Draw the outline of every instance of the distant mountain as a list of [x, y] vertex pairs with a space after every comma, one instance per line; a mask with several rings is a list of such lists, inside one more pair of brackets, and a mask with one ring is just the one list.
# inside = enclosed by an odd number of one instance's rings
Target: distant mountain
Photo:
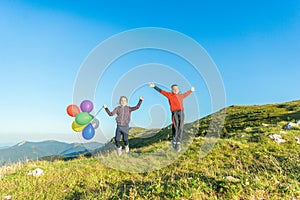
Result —
[[94, 150], [103, 146], [103, 144], [97, 142], [83, 143], [67, 143], [56, 141], [51, 140], [47, 141], [39, 142], [34, 142], [24, 141], [17, 144], [11, 147], [0, 149], [0, 166], [10, 163], [28, 160], [34, 160], [42, 157], [54, 155], [60, 155], [64, 156], [75, 155], [85, 153]]

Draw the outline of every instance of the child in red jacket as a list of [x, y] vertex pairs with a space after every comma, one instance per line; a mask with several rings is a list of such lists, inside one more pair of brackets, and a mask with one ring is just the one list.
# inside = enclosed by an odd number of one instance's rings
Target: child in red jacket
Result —
[[117, 154], [119, 157], [122, 153], [122, 148], [120, 144], [120, 139], [122, 134], [123, 136], [123, 141], [125, 145], [125, 152], [128, 153], [129, 151], [128, 135], [129, 131], [129, 127], [131, 112], [137, 110], [140, 106], [144, 98], [141, 96], [137, 105], [133, 107], [127, 106], [128, 100], [126, 96], [121, 96], [119, 101], [120, 105], [115, 108], [112, 112], [106, 107], [108, 106], [104, 104], [103, 107], [106, 111], [109, 116], [117, 115], [116, 119], [117, 125], [115, 136], [115, 140], [117, 149]]
[[179, 90], [178, 85], [174, 84], [171, 87], [172, 92], [167, 92], [163, 90], [158, 87], [153, 83], [149, 83], [149, 87], [153, 88], [159, 92], [166, 97], [167, 97], [170, 105], [170, 109], [172, 114], [172, 147], [178, 151], [178, 153], [181, 149], [180, 144], [182, 138], [184, 122], [184, 111], [183, 100], [194, 91], [194, 87], [193, 87], [188, 91], [183, 94], [179, 94]]

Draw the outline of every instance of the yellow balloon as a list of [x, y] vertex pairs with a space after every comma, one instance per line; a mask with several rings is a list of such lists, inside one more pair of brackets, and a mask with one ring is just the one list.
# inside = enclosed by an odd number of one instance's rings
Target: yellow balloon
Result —
[[77, 121], [73, 121], [72, 125], [72, 129], [76, 132], [81, 132], [87, 125], [88, 124], [84, 125], [80, 125], [75, 122]]

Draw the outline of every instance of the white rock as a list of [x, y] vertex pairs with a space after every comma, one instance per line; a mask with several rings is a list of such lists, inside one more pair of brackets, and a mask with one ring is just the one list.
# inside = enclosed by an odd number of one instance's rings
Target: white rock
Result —
[[238, 182], [241, 180], [232, 176], [226, 176], [225, 179], [229, 180], [231, 182]]
[[300, 138], [299, 137], [295, 137], [295, 139], [297, 142], [297, 144], [300, 144]]
[[35, 177], [38, 177], [44, 174], [44, 171], [42, 169], [38, 168], [37, 168], [33, 170], [28, 172], [27, 175], [31, 175]]
[[262, 123], [262, 126], [267, 127], [270, 125], [268, 124]]
[[3, 199], [6, 200], [11, 200], [12, 198], [12, 196], [11, 195], [10, 195], [3, 196]]
[[280, 136], [282, 135], [274, 134], [270, 134], [269, 137], [279, 144], [282, 143], [286, 142], [287, 141]]

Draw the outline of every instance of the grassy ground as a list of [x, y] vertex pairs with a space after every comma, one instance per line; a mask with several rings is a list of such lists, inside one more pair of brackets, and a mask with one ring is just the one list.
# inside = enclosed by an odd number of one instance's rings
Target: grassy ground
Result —
[[[227, 112], [226, 131], [208, 155], [202, 158], [199, 157], [200, 148], [206, 139], [202, 136], [204, 128], [209, 121], [209, 117], [190, 125], [200, 124], [195, 138], [184, 153], [167, 166], [153, 171], [138, 173], [122, 172], [106, 164], [126, 166], [127, 160], [132, 160], [135, 154], [159, 152], [171, 152], [166, 134], [169, 132], [169, 128], [162, 130], [165, 135], [148, 138], [148, 142], [134, 146], [137, 138], [132, 138], [133, 148], [131, 154], [118, 157], [112, 151], [109, 157], [80, 158], [69, 161], [56, 161], [52, 162], [42, 161], [29, 162], [1, 168], [0, 173], [0, 196], [11, 195], [13, 199], [300, 199], [300, 145], [296, 143], [295, 136], [300, 137], [300, 130], [289, 130], [281, 136], [288, 141], [279, 145], [267, 136], [271, 134], [279, 134], [287, 120], [299, 119], [299, 101], [285, 104], [260, 106], [248, 106], [242, 107], [238, 106], [228, 107]], [[31, 169], [42, 168], [46, 174], [38, 178], [26, 175]], [[145, 166], [161, 162], [156, 160], [144, 160]], [[166, 155], [174, 157], [174, 152]], [[139, 162], [136, 166], [143, 166]], [[268, 124], [263, 126], [262, 123]]]

